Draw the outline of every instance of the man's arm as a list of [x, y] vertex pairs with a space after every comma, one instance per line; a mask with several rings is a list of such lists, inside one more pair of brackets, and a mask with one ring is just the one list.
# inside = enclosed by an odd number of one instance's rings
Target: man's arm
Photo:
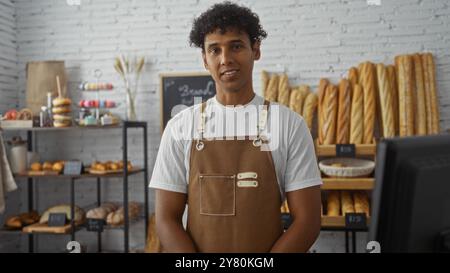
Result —
[[303, 189], [292, 191], [286, 193], [289, 208], [292, 220], [292, 223], [288, 229], [277, 241], [272, 248], [270, 252], [307, 252], [317, 238], [319, 234], [321, 226], [321, 215], [320, 211], [321, 207], [321, 195], [320, 186], [314, 186]]
[[174, 192], [162, 190], [156, 190], [155, 210], [156, 222], [156, 231], [161, 243], [164, 252], [174, 252], [178, 253], [185, 252], [196, 252], [196, 250], [192, 240], [184, 228], [182, 222], [182, 218], [185, 208], [187, 195], [183, 193]]

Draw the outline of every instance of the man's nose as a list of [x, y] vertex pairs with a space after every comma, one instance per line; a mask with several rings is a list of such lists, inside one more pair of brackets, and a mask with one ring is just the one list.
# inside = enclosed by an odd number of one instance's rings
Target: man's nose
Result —
[[231, 50], [225, 49], [223, 50], [222, 50], [220, 62], [221, 65], [228, 65], [232, 63], [233, 63], [233, 59], [232, 52], [229, 51]]

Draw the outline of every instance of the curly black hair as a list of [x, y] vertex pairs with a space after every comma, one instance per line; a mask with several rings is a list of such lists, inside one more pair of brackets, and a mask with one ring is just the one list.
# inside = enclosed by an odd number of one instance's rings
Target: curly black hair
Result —
[[267, 35], [266, 31], [261, 27], [258, 15], [246, 7], [240, 6], [228, 1], [214, 5], [195, 19], [194, 18], [192, 29], [189, 36], [190, 45], [200, 48], [204, 51], [204, 40], [206, 35], [220, 29], [221, 33], [225, 33], [230, 28], [236, 28], [239, 30], [244, 31], [248, 34], [252, 47], [256, 41], [260, 41], [268, 36]]

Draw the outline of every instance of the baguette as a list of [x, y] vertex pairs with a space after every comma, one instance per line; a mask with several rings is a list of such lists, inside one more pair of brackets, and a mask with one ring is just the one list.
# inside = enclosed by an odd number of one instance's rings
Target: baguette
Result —
[[353, 199], [351, 194], [347, 191], [342, 191], [341, 194], [341, 207], [342, 215], [345, 216], [345, 214], [349, 213], [353, 213], [355, 212]]
[[406, 54], [401, 56], [396, 56], [395, 59], [396, 69], [398, 72], [398, 81], [399, 103], [399, 136], [410, 136], [414, 135], [414, 124], [413, 93], [414, 84], [413, 77], [413, 65], [412, 58]]
[[290, 90], [288, 81], [288, 77], [286, 74], [282, 74], [284, 75], [280, 76], [278, 88], [278, 102], [288, 107], [289, 106]]
[[353, 193], [354, 205], [355, 213], [365, 213], [367, 218], [368, 217], [370, 216], [370, 209], [369, 200], [367, 194], [364, 192], [358, 192], [360, 191]]
[[332, 191], [330, 192], [329, 192], [327, 200], [327, 215], [330, 216], [339, 216], [340, 214], [340, 206], [341, 208], [340, 202], [339, 191]]
[[267, 71], [263, 70], [261, 71], [261, 75], [262, 93], [264, 98], [267, 98], [266, 94], [268, 85], [270, 80], [270, 77]]
[[300, 115], [303, 115], [303, 107], [306, 97], [310, 92], [309, 90], [309, 86], [305, 85], [300, 86], [300, 87], [292, 89], [291, 94], [290, 92], [289, 108]]
[[328, 85], [324, 101], [323, 112], [324, 117], [323, 118], [323, 127], [321, 128], [324, 139], [323, 144], [328, 145], [336, 143], [336, 131], [337, 115], [338, 91], [336, 86], [332, 85]]
[[314, 114], [316, 111], [318, 103], [318, 99], [317, 95], [313, 93], [309, 93], [306, 98], [305, 100], [303, 112], [303, 117], [309, 129], [312, 130], [312, 126], [313, 122]]
[[427, 115], [425, 97], [425, 91], [423, 73], [423, 69], [421, 57], [419, 54], [414, 54], [413, 56], [415, 80], [415, 99], [416, 97], [415, 104], [415, 110], [414, 112], [415, 116], [414, 121], [415, 119], [415, 131], [416, 135], [427, 135]]
[[351, 111], [350, 128], [350, 144], [361, 144], [363, 140], [363, 92], [362, 87], [358, 84], [356, 84], [353, 91]]
[[437, 134], [440, 132], [439, 115], [439, 108], [437, 96], [435, 66], [433, 56], [431, 53], [426, 53], [422, 55], [422, 59], [424, 67], [424, 75], [426, 75], [425, 80], [425, 86], [426, 96], [429, 100], [428, 104], [430, 105], [431, 110], [430, 115], [431, 113], [430, 125], [428, 125], [430, 130], [430, 134]]
[[278, 96], [278, 88], [279, 76], [275, 74], [273, 74], [270, 78], [270, 79], [266, 92], [266, 100], [273, 102], [277, 102]]
[[363, 100], [364, 108], [364, 119], [363, 144], [371, 144], [373, 140], [374, 134], [375, 116], [376, 112], [375, 97], [376, 93], [375, 88], [375, 79], [374, 74], [373, 63], [367, 62], [362, 64], [360, 76], [360, 83], [363, 87], [364, 101]]
[[352, 66], [349, 70], [348, 75], [348, 79], [351, 85], [352, 91], [354, 87], [354, 86], [359, 83], [358, 80], [358, 72], [357, 68], [353, 67]]
[[324, 115], [323, 112], [324, 101], [326, 90], [327, 87], [329, 83], [327, 79], [322, 78], [321, 80], [320, 78], [317, 94], [318, 92], [318, 134], [319, 144], [323, 144], [324, 140], [322, 131]]
[[395, 135], [399, 135], [399, 120], [398, 99], [398, 87], [396, 79], [396, 75], [395, 66], [393, 65], [388, 65], [387, 67], [388, 81], [389, 79], [392, 95], [391, 94], [392, 99], [392, 103], [394, 119]]
[[337, 121], [337, 133], [336, 144], [349, 144], [350, 130], [351, 106], [351, 89], [349, 80], [342, 79], [339, 84], [338, 112]]
[[393, 108], [392, 93], [389, 78], [388, 80], [388, 75], [386, 67], [382, 64], [376, 64], [377, 73], [377, 77], [379, 89], [378, 95], [380, 103], [381, 117], [383, 137], [387, 138], [391, 138], [395, 136], [395, 129]]

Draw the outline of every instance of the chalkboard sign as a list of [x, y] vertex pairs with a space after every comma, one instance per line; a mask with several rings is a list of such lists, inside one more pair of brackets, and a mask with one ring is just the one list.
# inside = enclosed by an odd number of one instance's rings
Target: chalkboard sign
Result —
[[98, 219], [88, 218], [86, 224], [86, 229], [89, 231], [103, 232], [103, 228], [106, 223], [104, 219]]
[[160, 105], [161, 113], [161, 131], [163, 131], [169, 119], [181, 111], [188, 107], [206, 100], [216, 95], [215, 83], [209, 73], [183, 73], [185, 74], [176, 73], [170, 74], [160, 74], [160, 94], [161, 107]]
[[336, 156], [339, 157], [350, 157], [354, 158], [356, 154], [355, 147], [355, 145], [353, 144], [337, 144], [336, 147]]
[[51, 227], [55, 227], [64, 226], [67, 222], [67, 217], [66, 213], [50, 213], [49, 215], [48, 222], [48, 226]]
[[76, 161], [66, 161], [64, 165], [64, 172], [62, 172], [66, 175], [79, 175], [81, 174], [83, 170], [83, 166], [81, 161]]
[[345, 225], [347, 229], [365, 229], [367, 228], [366, 219], [366, 214], [364, 213], [346, 213], [345, 216]]

